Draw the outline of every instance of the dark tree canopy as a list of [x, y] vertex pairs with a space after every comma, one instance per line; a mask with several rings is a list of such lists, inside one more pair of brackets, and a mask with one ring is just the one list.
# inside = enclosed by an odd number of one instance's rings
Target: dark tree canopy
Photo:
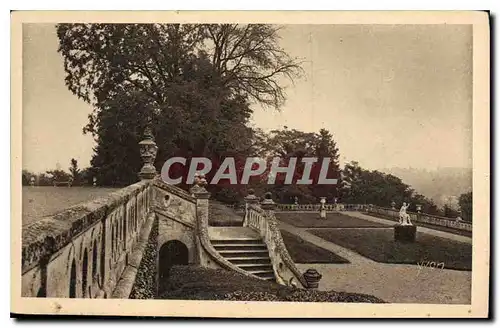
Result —
[[83, 132], [93, 134], [97, 143], [91, 165], [98, 170], [98, 179], [102, 184], [124, 185], [137, 181], [137, 173], [141, 165], [137, 145], [148, 122], [152, 123], [159, 150], [156, 165], [159, 170], [166, 158], [177, 155], [221, 158], [236, 153], [243, 157], [256, 151], [254, 145], [254, 132], [247, 124], [252, 112], [250, 104], [254, 102], [279, 108], [285, 100], [284, 87], [280, 81], [285, 77], [292, 79], [299, 77], [301, 70], [299, 61], [289, 56], [279, 45], [279, 27], [259, 24], [248, 25], [160, 24], [57, 24], [57, 32], [60, 43], [59, 52], [63, 55], [66, 74], [66, 84], [73, 93], [93, 106], [94, 110]]

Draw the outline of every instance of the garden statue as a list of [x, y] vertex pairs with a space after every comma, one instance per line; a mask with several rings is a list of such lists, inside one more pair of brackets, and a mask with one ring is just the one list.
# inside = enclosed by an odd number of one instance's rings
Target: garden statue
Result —
[[399, 223], [402, 225], [412, 225], [409, 214], [406, 212], [407, 208], [411, 205], [409, 203], [407, 204], [404, 202], [400, 210], [399, 215]]
[[97, 178], [95, 177], [93, 177], [93, 186], [96, 187], [97, 186], [96, 181], [97, 183]]
[[294, 198], [294, 204], [297, 205], [298, 205], [298, 198], [296, 195]]
[[30, 184], [32, 187], [35, 186], [35, 178], [32, 176], [30, 179]]
[[422, 209], [422, 205], [418, 204], [416, 206], [417, 213], [419, 213], [420, 214]]
[[320, 217], [324, 219], [325, 217], [326, 219], [326, 206], [325, 208], [326, 199], [325, 197], [321, 197], [320, 202], [321, 206], [320, 204]]
[[396, 208], [395, 209], [396, 204], [393, 200], [391, 203], [391, 209], [395, 210]]

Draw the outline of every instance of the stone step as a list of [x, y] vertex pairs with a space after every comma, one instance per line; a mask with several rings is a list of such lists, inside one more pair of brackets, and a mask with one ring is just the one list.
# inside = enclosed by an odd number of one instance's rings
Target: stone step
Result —
[[271, 260], [270, 260], [269, 256], [263, 257], [257, 257], [253, 256], [251, 257], [226, 257], [226, 260], [236, 265], [247, 263], [248, 264], [254, 264], [252, 265], [259, 264], [271, 264]]
[[250, 237], [238, 237], [240, 238], [224, 239], [211, 239], [211, 241], [212, 245], [216, 246], [217, 245], [253, 245], [257, 244], [258, 245], [262, 244], [262, 240]]
[[261, 243], [257, 244], [249, 243], [244, 243], [232, 244], [224, 243], [222, 244], [213, 244], [214, 248], [218, 251], [233, 250], [267, 250], [267, 246], [265, 244]]
[[223, 256], [227, 258], [236, 257], [245, 257], [264, 256], [264, 255], [268, 257], [268, 252], [267, 248], [262, 250], [222, 250], [218, 252]]
[[251, 263], [243, 263], [236, 265], [240, 268], [246, 271], [251, 271], [256, 270], [254, 271], [264, 270], [271, 271], [273, 270], [272, 266], [268, 263], [259, 264]]
[[271, 272], [266, 272], [252, 273], [256, 276], [260, 278], [269, 279], [275, 279], [274, 272], [270, 271]]
[[260, 275], [269, 274], [274, 276], [274, 272], [271, 267], [271, 269], [257, 270], [244, 270], [255, 275]]

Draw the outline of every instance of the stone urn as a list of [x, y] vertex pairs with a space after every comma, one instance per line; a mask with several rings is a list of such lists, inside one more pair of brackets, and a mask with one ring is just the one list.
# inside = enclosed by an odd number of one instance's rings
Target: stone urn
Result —
[[310, 268], [312, 269], [308, 269], [303, 275], [304, 279], [305, 279], [307, 284], [307, 288], [314, 289], [318, 288], [319, 284], [320, 279], [321, 281], [322, 276], [317, 270]]
[[266, 192], [264, 196], [264, 200], [261, 203], [261, 207], [265, 210], [273, 210], [275, 207], [275, 203], [272, 198], [272, 193], [270, 192]]
[[155, 143], [151, 129], [147, 127], [144, 133], [144, 138], [139, 144], [140, 155], [142, 159], [144, 164], [138, 176], [143, 180], [152, 179], [156, 176], [156, 170], [154, 166], [154, 161], [156, 157], [158, 148]]

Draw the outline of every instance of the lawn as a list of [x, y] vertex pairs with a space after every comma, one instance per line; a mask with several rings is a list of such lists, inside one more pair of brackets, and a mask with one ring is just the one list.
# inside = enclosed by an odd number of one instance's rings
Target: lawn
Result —
[[349, 263], [349, 261], [329, 251], [319, 247], [300, 238], [292, 234], [285, 231], [280, 231], [287, 249], [290, 255], [295, 263]]
[[31, 187], [23, 186], [22, 191], [22, 219], [23, 225], [36, 221], [45, 216], [51, 215], [62, 211], [71, 206], [84, 202], [92, 200], [96, 198], [108, 195], [112, 192], [120, 190], [116, 188], [84, 187], [64, 187], [42, 186]]
[[378, 262], [389, 263], [394, 263], [417, 264], [417, 262], [428, 261], [439, 263], [444, 262], [444, 269], [453, 269], [470, 271], [472, 268], [472, 245], [447, 239], [436, 237], [428, 234], [417, 232], [416, 242], [407, 244], [395, 242], [393, 238], [393, 230], [381, 229], [372, 229], [368, 230], [362, 229], [343, 230], [335, 229], [308, 230], [307, 231], [326, 240], [352, 250], [362, 255]]
[[191, 266], [174, 266], [171, 270], [169, 281], [164, 284], [158, 299], [209, 300], [254, 301], [331, 302], [384, 303], [383, 301], [373, 296], [362, 294], [328, 291], [323, 291], [300, 289], [280, 285], [274, 282], [262, 280], [245, 276], [238, 273], [226, 270], [205, 268], [189, 265]]
[[228, 207], [223, 204], [216, 201], [211, 200], [209, 203], [209, 226], [243, 226], [243, 222], [244, 218], [242, 214], [237, 213], [235, 210]]
[[386, 228], [390, 226], [375, 222], [373, 222], [337, 213], [327, 213], [327, 218], [323, 219], [319, 218], [319, 214], [315, 212], [308, 213], [276, 212], [275, 214], [277, 219], [283, 222], [302, 228], [344, 228], [367, 227], [382, 227]]

